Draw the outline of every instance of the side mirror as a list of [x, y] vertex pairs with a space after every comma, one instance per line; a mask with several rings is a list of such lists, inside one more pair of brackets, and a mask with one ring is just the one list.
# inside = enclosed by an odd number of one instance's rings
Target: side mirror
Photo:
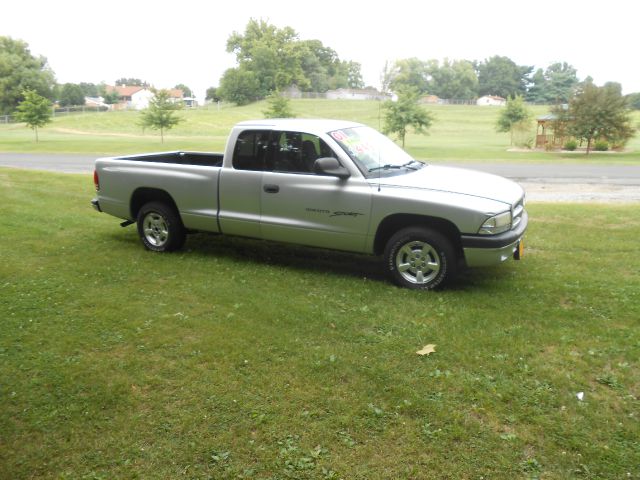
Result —
[[333, 176], [337, 177], [341, 179], [345, 179], [350, 177], [350, 173], [345, 167], [341, 166], [337, 159], [332, 157], [323, 157], [325, 158], [320, 158], [315, 161], [313, 167], [314, 172], [319, 174]]

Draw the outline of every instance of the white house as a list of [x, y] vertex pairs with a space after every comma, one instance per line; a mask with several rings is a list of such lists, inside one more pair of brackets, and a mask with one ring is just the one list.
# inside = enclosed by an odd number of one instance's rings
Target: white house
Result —
[[342, 88], [335, 90], [330, 90], [326, 92], [326, 99], [340, 99], [363, 100], [387, 100], [389, 97], [373, 88], [361, 89], [353, 89]]
[[[155, 95], [150, 88], [142, 86], [107, 86], [106, 88], [107, 92], [117, 91], [119, 98], [119, 102], [113, 107], [118, 110], [127, 109], [132, 109], [141, 110], [148, 107], [150, 101]], [[182, 90], [176, 89], [170, 89], [169, 92], [171, 101], [175, 103], [183, 101], [183, 94]]]
[[485, 95], [481, 97], [477, 100], [476, 104], [482, 106], [504, 106], [506, 103], [506, 99], [498, 96]]

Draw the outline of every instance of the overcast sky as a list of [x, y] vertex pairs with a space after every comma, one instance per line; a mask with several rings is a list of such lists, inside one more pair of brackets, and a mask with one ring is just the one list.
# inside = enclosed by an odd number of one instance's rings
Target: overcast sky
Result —
[[385, 61], [411, 57], [482, 60], [495, 55], [506, 55], [519, 64], [544, 68], [555, 61], [567, 61], [577, 69], [580, 80], [590, 74], [599, 85], [607, 81], [620, 81], [625, 94], [640, 91], [640, 77], [638, 24], [640, 4], [637, 0], [529, 0], [475, 0], [366, 2], [356, 1], [235, 0], [224, 2], [189, 0], [174, 2], [139, 0], [4, 0], [0, 13], [0, 34], [27, 41], [33, 53], [46, 56], [58, 82], [113, 82], [120, 77], [138, 77], [160, 88], [168, 88], [183, 82], [200, 98], [208, 86], [217, 86], [224, 69], [235, 66], [235, 56], [225, 53], [226, 40], [233, 31], [243, 32], [249, 18], [262, 18], [279, 27], [292, 26], [302, 39], [317, 39], [336, 51], [341, 59], [360, 62], [365, 83], [378, 87]]

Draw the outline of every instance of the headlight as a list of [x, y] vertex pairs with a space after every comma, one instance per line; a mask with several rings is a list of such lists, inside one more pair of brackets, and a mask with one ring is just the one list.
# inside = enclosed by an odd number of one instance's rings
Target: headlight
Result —
[[507, 231], [511, 229], [511, 225], [512, 219], [510, 210], [509, 211], [494, 216], [485, 221], [478, 231], [479, 234], [484, 235], [492, 235], [502, 233]]

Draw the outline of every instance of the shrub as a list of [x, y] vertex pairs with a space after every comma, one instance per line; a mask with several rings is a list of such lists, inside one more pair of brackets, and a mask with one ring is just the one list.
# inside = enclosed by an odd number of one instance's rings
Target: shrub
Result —
[[596, 151], [606, 151], [609, 149], [609, 145], [607, 141], [601, 140], [599, 140], [595, 142], [594, 149]]
[[571, 139], [566, 142], [564, 146], [564, 149], [569, 151], [573, 151], [577, 148], [578, 144], [576, 140]]

